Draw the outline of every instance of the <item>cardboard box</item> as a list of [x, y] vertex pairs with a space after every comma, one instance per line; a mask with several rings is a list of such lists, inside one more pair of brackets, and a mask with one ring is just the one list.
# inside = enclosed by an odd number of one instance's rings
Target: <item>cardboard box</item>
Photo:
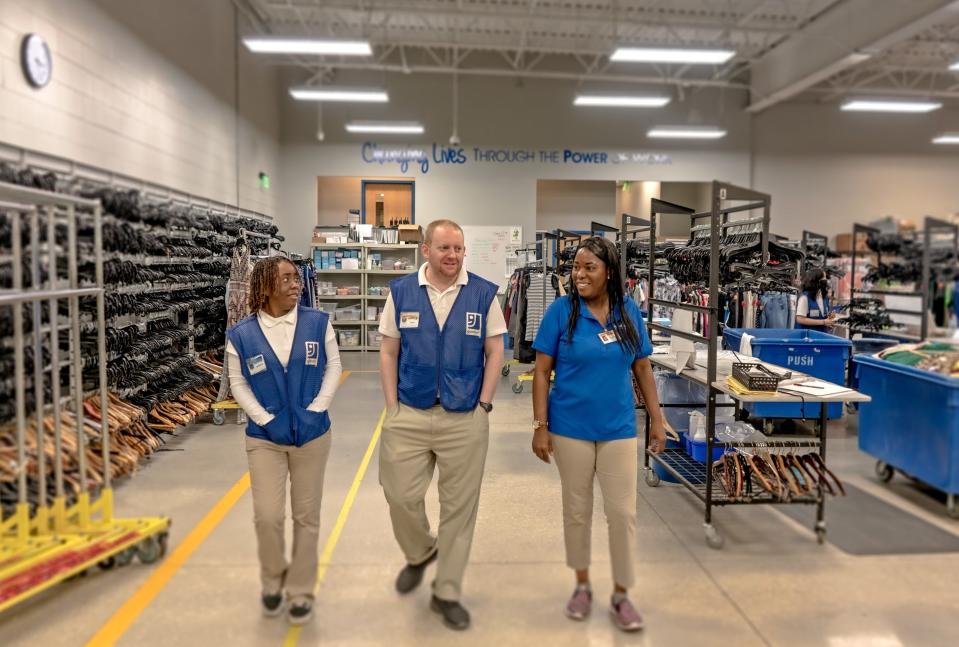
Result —
[[423, 234], [421, 226], [409, 224], [402, 224], [398, 226], [399, 243], [420, 243], [423, 239]]
[[324, 244], [327, 242], [327, 238], [324, 236], [320, 236], [315, 233], [313, 234], [312, 243], [315, 244]]
[[[853, 248], [852, 243], [853, 236], [850, 232], [836, 235], [835, 250], [842, 253], [851, 253]], [[870, 251], [867, 245], [867, 237], [864, 235], [859, 235], [857, 243], [857, 252], [868, 252]]]

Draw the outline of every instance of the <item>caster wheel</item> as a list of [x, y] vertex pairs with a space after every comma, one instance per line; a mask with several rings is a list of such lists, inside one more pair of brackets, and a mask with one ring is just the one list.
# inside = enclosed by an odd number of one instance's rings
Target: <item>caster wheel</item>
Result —
[[161, 549], [159, 540], [155, 537], [149, 537], [141, 542], [136, 549], [138, 558], [142, 564], [151, 564], [157, 561], [161, 555]]
[[959, 506], [957, 503], [955, 495], [950, 494], [947, 498], [947, 513], [951, 518], [955, 519], [959, 519]]
[[115, 554], [116, 565], [121, 567], [129, 565], [133, 560], [136, 554], [136, 548], [132, 547]]
[[213, 423], [218, 426], [225, 424], [225, 419], [226, 415], [224, 410], [220, 409], [215, 409], [213, 412]]
[[513, 384], [512, 389], [513, 393], [518, 394], [522, 393], [523, 391], [523, 387], [522, 383], [516, 382], [518, 383]]
[[888, 483], [893, 478], [894, 470], [892, 466], [882, 461], [877, 461], [875, 468], [876, 474], [881, 481]]
[[163, 532], [158, 535], [158, 539], [160, 548], [160, 558], [164, 557], [167, 552], [169, 537], [169, 532]]
[[501, 375], [505, 377], [510, 375], [511, 370], [509, 365], [504, 365], [501, 371]]
[[652, 469], [647, 469], [645, 475], [645, 480], [646, 484], [650, 487], [656, 487], [660, 485], [661, 479], [659, 475]]
[[826, 529], [816, 529], [817, 543], [822, 546], [825, 542], [826, 534]]
[[107, 558], [98, 562], [99, 568], [103, 570], [111, 570], [117, 565], [117, 561], [114, 555]]
[[718, 550], [722, 548], [724, 544], [724, 539], [715, 528], [714, 526], [707, 524], [705, 527], [705, 532], [706, 542], [709, 547], [713, 549]]

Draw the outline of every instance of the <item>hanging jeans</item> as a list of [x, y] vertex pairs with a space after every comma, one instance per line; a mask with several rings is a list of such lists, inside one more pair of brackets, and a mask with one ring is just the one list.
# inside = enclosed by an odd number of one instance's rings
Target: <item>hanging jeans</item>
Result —
[[760, 328], [786, 329], [789, 327], [790, 311], [790, 304], [789, 295], [784, 293], [766, 293], [761, 296], [762, 309], [760, 319]]

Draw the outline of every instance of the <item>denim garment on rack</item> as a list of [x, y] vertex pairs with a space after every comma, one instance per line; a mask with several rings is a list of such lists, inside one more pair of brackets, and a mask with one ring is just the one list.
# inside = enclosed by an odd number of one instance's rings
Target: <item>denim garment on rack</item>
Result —
[[761, 301], [762, 309], [760, 317], [760, 328], [785, 329], [789, 327], [790, 311], [790, 302], [789, 295], [785, 293], [765, 293], [761, 295]]

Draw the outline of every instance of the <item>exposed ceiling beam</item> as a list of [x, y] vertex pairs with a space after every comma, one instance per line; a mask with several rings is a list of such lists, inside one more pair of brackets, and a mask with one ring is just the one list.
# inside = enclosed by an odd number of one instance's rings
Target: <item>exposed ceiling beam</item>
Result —
[[751, 70], [753, 100], [747, 110], [754, 113], [760, 112], [805, 90], [844, 70], [861, 63], [868, 58], [933, 26], [959, 17], [959, 0], [849, 0], [833, 7], [803, 29], [754, 63]]

